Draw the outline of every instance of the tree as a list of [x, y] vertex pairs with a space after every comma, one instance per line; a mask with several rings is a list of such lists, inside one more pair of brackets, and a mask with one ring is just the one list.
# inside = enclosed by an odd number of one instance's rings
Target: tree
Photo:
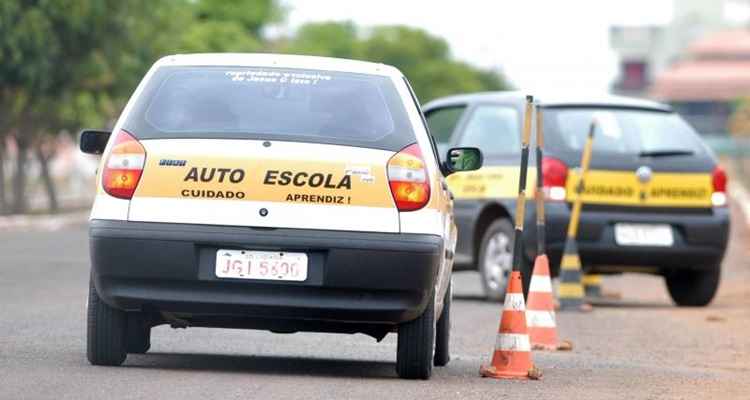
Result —
[[145, 0], [48, 0], [44, 1], [0, 1], [0, 123], [0, 139], [12, 133], [19, 150], [13, 177], [13, 212], [22, 212], [26, 210], [25, 193], [28, 149], [32, 148], [41, 168], [42, 180], [48, 193], [50, 210], [55, 211], [58, 207], [55, 187], [48, 165], [55, 153], [47, 138], [63, 129], [76, 133], [82, 126], [104, 126], [115, 117], [145, 71], [157, 58], [165, 54], [188, 51], [256, 51], [263, 47], [258, 35], [266, 22], [280, 19], [284, 10], [273, 0], [240, 0], [236, 1], [202, 0], [161, 0], [157, 2]]
[[301, 26], [296, 33], [295, 37], [284, 51], [290, 53], [306, 55], [310, 55], [357, 59], [362, 57], [362, 53], [361, 44], [355, 24], [350, 22], [333, 22], [311, 23]]
[[401, 70], [409, 79], [420, 100], [427, 101], [438, 97], [456, 93], [506, 89], [508, 87], [501, 75], [494, 71], [483, 70], [453, 59], [447, 42], [421, 29], [397, 25], [389, 26], [377, 26], [365, 33], [352, 22], [323, 22], [303, 24], [281, 49], [282, 52], [349, 58], [381, 62], [395, 66]]
[[128, 31], [127, 26], [131, 13], [147, 3], [143, 0], [125, 2], [113, 0], [50, 0], [42, 2], [3, 2], [0, 30], [0, 85], [3, 89], [0, 105], [9, 112], [6, 117], [15, 131], [15, 141], [19, 150], [14, 173], [14, 191], [13, 212], [25, 212], [26, 160], [27, 150], [33, 146], [35, 155], [41, 167], [41, 176], [49, 197], [51, 211], [58, 208], [54, 183], [49, 173], [48, 162], [54, 155], [54, 146], [45, 145], [44, 135], [56, 133], [67, 125], [76, 125], [83, 104], [90, 115], [105, 115], [101, 112], [111, 101], [106, 90], [116, 86], [121, 48], [127, 48]]

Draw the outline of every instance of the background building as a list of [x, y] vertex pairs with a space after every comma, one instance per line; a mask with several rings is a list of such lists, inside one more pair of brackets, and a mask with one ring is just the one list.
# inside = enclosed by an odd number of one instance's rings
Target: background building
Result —
[[669, 24], [662, 26], [614, 26], [610, 28], [610, 45], [619, 57], [619, 75], [611, 89], [616, 93], [640, 97], [650, 97], [670, 103], [702, 133], [722, 133], [727, 131], [727, 122], [732, 111], [732, 101], [750, 95], [750, 31], [747, 27], [747, 8], [750, 2], [733, 0], [675, 0], [673, 4], [673, 18]]

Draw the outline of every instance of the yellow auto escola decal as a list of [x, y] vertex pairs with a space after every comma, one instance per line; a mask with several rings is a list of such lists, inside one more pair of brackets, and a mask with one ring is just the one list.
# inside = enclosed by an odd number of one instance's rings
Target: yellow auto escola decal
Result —
[[281, 202], [303, 204], [348, 205], [378, 207], [394, 207], [384, 166], [361, 163], [319, 162], [309, 162], [298, 160], [194, 157], [184, 160], [180, 156], [161, 155], [149, 157], [134, 197], [184, 198], [189, 199]]
[[[511, 198], [516, 198], [518, 194], [519, 176], [519, 168], [511, 166], [488, 166], [475, 171], [464, 172], [460, 172], [450, 175], [447, 179], [448, 184], [451, 191], [457, 199]], [[536, 168], [529, 167], [526, 189], [527, 196], [533, 195], [536, 182]]]
[[[583, 196], [583, 202], [589, 204], [666, 207], [711, 207], [712, 182], [710, 174], [702, 173], [674, 173], [654, 172], [650, 180], [645, 183], [640, 181], [635, 173], [631, 171], [590, 170], [586, 177]], [[575, 198], [575, 189], [580, 179], [578, 171], [572, 169], [569, 173], [566, 185], [568, 202]]]

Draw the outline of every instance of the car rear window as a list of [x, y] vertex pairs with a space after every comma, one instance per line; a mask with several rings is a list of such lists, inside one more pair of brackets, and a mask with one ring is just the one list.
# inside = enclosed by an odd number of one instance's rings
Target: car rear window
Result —
[[595, 135], [593, 150], [595, 154], [637, 155], [643, 153], [673, 152], [702, 153], [703, 147], [699, 137], [691, 127], [677, 114], [668, 112], [633, 109], [593, 108], [569, 108], [546, 108], [545, 113], [545, 128], [548, 138], [547, 145], [553, 148], [561, 147], [571, 151], [580, 151], [584, 146], [591, 122], [595, 119], [600, 123]]
[[236, 67], [161, 67], [150, 79], [125, 123], [125, 128], [140, 139], [169, 138], [187, 138], [270, 139], [351, 145], [386, 149], [396, 151], [416, 141], [402, 101], [391, 79], [385, 76], [314, 70], [274, 68]]

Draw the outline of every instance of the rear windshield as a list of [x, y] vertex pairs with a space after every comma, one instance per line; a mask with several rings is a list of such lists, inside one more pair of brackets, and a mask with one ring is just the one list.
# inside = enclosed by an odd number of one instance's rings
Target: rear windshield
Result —
[[416, 141], [401, 99], [391, 79], [385, 76], [299, 69], [239, 67], [164, 67], [159, 69], [148, 83], [125, 124], [126, 129], [141, 139], [162, 138], [193, 138], [270, 139], [351, 145], [386, 149], [396, 151]]
[[697, 134], [681, 117], [674, 113], [655, 111], [626, 109], [578, 108], [547, 108], [545, 112], [545, 126], [548, 139], [546, 145], [552, 148], [561, 148], [579, 152], [584, 146], [591, 122], [596, 119], [600, 125], [595, 132], [593, 152], [599, 154], [631, 155], [661, 153], [676, 153], [695, 154], [703, 152], [703, 146]]

